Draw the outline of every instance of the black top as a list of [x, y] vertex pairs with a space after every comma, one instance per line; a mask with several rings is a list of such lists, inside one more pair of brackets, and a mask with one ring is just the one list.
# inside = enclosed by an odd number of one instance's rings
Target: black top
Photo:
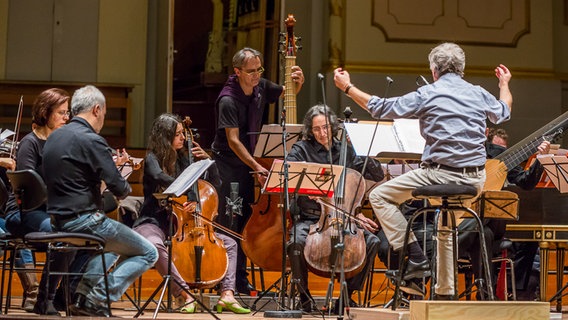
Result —
[[[43, 170], [42, 166], [43, 150], [46, 140], [40, 139], [33, 131], [23, 138], [18, 145], [17, 158], [16, 170], [24, 170], [28, 169], [32, 170], [36, 172], [43, 178], [44, 178]], [[46, 211], [46, 206], [45, 204], [40, 207], [36, 210]]]
[[91, 126], [84, 118], [74, 117], [68, 124], [54, 131], [48, 138], [43, 150], [43, 170], [47, 173], [44, 177], [48, 192], [48, 199], [47, 203], [48, 213], [58, 215], [63, 215], [102, 210], [101, 181], [105, 182], [108, 190], [118, 198], [123, 199], [131, 192], [131, 188], [127, 181], [122, 177], [115, 164], [112, 157], [112, 150], [108, 145], [105, 139], [95, 132]]
[[252, 95], [246, 97], [239, 86], [236, 90], [240, 90], [238, 98], [228, 95], [220, 96], [217, 102], [217, 114], [218, 118], [216, 135], [212, 147], [213, 151], [222, 153], [228, 155], [234, 155], [228, 144], [225, 128], [239, 128], [239, 139], [252, 155], [253, 151], [253, 144], [250, 139], [256, 140], [247, 133], [260, 131], [260, 125], [264, 108], [267, 103], [273, 103], [277, 101], [282, 92], [283, 87], [261, 77], [259, 84]]
[[[329, 158], [329, 154], [325, 147], [315, 140], [302, 140], [295, 143], [292, 147], [287, 157], [287, 161], [302, 161], [325, 164], [330, 163]], [[311, 220], [319, 219], [320, 205], [315, 200], [311, 200], [305, 196], [301, 196], [297, 198], [296, 204], [300, 210], [301, 218]], [[379, 162], [369, 157], [364, 176], [367, 180], [380, 181], [384, 178], [384, 173]], [[361, 172], [364, 164], [364, 158], [357, 156], [352, 146], [348, 144], [346, 162], [347, 167]], [[341, 143], [335, 139], [331, 148], [333, 160], [333, 164], [338, 164], [340, 156]]]

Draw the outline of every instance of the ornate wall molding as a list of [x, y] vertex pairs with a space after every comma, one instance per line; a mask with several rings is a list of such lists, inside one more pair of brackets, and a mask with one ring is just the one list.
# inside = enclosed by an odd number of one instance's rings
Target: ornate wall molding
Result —
[[530, 4], [528, 0], [372, 0], [372, 19], [371, 24], [382, 31], [387, 41], [394, 42], [433, 42], [452, 41], [464, 44], [516, 47], [519, 40], [522, 36], [530, 32]]

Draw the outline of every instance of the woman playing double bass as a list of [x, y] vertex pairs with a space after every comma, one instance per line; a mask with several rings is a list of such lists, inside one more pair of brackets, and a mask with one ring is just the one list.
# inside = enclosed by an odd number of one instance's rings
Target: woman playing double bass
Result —
[[[304, 118], [303, 138], [292, 146], [287, 158], [288, 161], [302, 161], [325, 164], [339, 164], [341, 142], [336, 139], [339, 126], [337, 116], [325, 105], [316, 105], [309, 109]], [[293, 277], [300, 280], [300, 297], [303, 311], [310, 312], [314, 309], [307, 285], [308, 271], [304, 251], [309, 249], [305, 247], [310, 227], [319, 222], [321, 211], [321, 204], [311, 197], [300, 196], [292, 202], [291, 209], [293, 216], [297, 217], [291, 230], [290, 240], [286, 246], [292, 267]], [[372, 232], [376, 231], [378, 227], [376, 223], [362, 214], [357, 215], [359, 225], [363, 228], [366, 251], [366, 260], [360, 273], [347, 280], [349, 298], [355, 290], [360, 289], [377, 253], [379, 245], [379, 239]], [[381, 165], [369, 158], [365, 174], [365, 178], [376, 181], [382, 180], [384, 176]], [[352, 147], [347, 145], [346, 167], [361, 171], [363, 166], [364, 160], [356, 156]], [[330, 150], [333, 161], [329, 160]], [[295, 266], [299, 266], [299, 270], [295, 270]], [[299, 256], [296, 251], [300, 251]], [[294, 238], [294, 229], [296, 234]]]
[[[145, 158], [143, 182], [144, 200], [139, 217], [134, 224], [134, 229], [154, 244], [158, 250], [159, 256], [155, 266], [158, 272], [162, 275], [168, 274], [168, 251], [164, 242], [169, 231], [169, 216], [165, 208], [161, 207], [158, 201], [152, 194], [161, 192], [171, 184], [183, 171], [189, 164], [187, 150], [184, 146], [185, 138], [183, 125], [181, 120], [178, 116], [166, 113], [161, 115], [154, 121], [149, 139], [148, 152]], [[237, 246], [235, 240], [225, 235], [215, 233], [216, 237], [222, 240], [227, 251], [228, 259], [228, 265], [227, 272], [221, 282], [221, 295], [217, 308], [218, 312], [225, 309], [238, 313], [250, 313], [249, 309], [241, 307], [234, 297]], [[195, 313], [196, 304], [188, 293], [189, 287], [178, 270], [184, 267], [172, 263], [171, 270], [173, 295], [184, 306], [179, 310], [183, 313]], [[192, 156], [198, 160], [209, 158], [208, 154], [194, 141], [191, 150]], [[214, 185], [219, 185], [219, 176], [216, 168], [213, 164], [208, 170], [205, 178]], [[184, 213], [192, 213], [195, 209], [195, 202], [189, 201], [182, 204]]]

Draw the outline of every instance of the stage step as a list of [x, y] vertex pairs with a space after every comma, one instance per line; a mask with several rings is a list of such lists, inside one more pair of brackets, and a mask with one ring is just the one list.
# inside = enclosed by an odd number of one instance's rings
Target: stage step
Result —
[[390, 309], [384, 309], [352, 308], [351, 313], [354, 318], [358, 320], [374, 320], [378, 319], [385, 320], [433, 320], [437, 319], [452, 320], [464, 319], [473, 320], [508, 320], [551, 319], [550, 310], [550, 304], [546, 302], [512, 301], [410, 301], [410, 310], [401, 309], [394, 311]]

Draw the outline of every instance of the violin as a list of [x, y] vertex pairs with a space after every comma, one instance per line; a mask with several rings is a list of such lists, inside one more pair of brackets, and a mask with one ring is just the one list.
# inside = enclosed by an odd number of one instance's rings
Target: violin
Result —
[[[218, 239], [215, 235], [213, 226], [210, 222], [214, 220], [218, 213], [218, 196], [214, 187], [206, 181], [200, 179], [191, 189], [196, 198], [194, 210], [183, 210], [180, 204], [188, 201], [186, 195], [173, 201], [179, 204], [173, 206], [173, 213], [177, 223], [176, 231], [172, 239], [172, 260], [175, 264], [182, 277], [190, 286], [198, 288], [211, 288], [223, 279], [228, 269], [228, 256], [222, 240]], [[189, 164], [193, 162], [191, 147], [193, 143], [193, 136], [190, 127], [191, 119], [187, 116], [183, 121], [187, 143]]]

